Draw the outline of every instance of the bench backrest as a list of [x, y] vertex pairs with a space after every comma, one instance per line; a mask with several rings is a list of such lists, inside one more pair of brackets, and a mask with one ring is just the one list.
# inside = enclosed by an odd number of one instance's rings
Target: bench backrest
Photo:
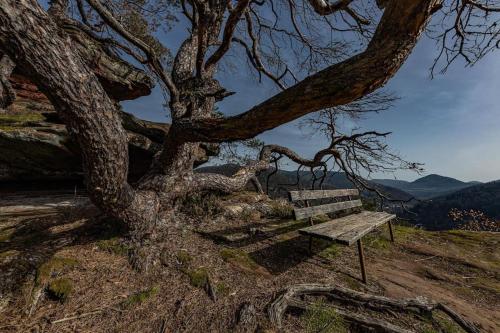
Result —
[[[289, 192], [289, 198], [291, 202], [301, 201], [305, 201], [307, 206], [302, 208], [294, 207], [294, 217], [298, 220], [329, 213], [332, 213], [343, 210], [361, 207], [362, 203], [359, 199], [351, 200], [352, 197], [359, 196], [359, 191], [356, 189], [340, 189], [336, 190], [314, 190], [292, 191]], [[309, 206], [309, 200], [327, 199], [330, 198], [345, 198], [345, 200], [341, 200], [337, 202], [313, 206]]]

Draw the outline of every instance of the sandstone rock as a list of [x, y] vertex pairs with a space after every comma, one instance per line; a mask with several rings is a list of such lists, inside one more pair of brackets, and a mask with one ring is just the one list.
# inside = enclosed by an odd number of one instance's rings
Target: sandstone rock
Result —
[[[83, 174], [81, 157], [78, 145], [70, 138], [64, 125], [59, 123], [56, 113], [33, 113], [0, 114], [0, 181], [31, 181], [56, 179], [60, 180], [81, 179]], [[130, 177], [134, 179], [143, 174], [149, 166], [153, 156], [159, 149], [163, 136], [168, 130], [168, 125], [139, 120], [130, 114], [123, 113], [123, 123], [129, 138]]]

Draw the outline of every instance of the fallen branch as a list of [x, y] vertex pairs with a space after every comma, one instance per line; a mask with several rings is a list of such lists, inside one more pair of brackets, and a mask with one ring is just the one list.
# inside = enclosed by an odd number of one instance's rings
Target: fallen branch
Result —
[[64, 322], [68, 321], [82, 318], [96, 314], [102, 313], [103, 312], [102, 308], [101, 310], [96, 310], [91, 312], [85, 313], [79, 315], [67, 317], [57, 320], [50, 322], [53, 324], [61, 323]]
[[85, 313], [68, 317], [63, 318], [53, 321], [51, 321], [51, 324], [55, 324], [64, 322], [72, 320], [80, 319], [86, 317], [96, 314], [99, 314], [103, 312], [108, 309], [113, 310], [118, 312], [122, 312], [123, 311], [112, 307], [106, 307], [108, 308], [99, 309]]
[[[307, 295], [322, 296], [326, 296], [342, 303], [358, 306], [362, 306], [379, 311], [390, 311], [395, 310], [401, 312], [411, 312], [419, 314], [430, 315], [436, 310], [441, 310], [457, 323], [468, 333], [479, 333], [478, 328], [466, 320], [447, 306], [440, 303], [419, 298], [414, 299], [398, 300], [382, 296], [373, 295], [333, 285], [309, 284], [300, 284], [288, 288], [278, 297], [272, 302], [268, 310], [268, 313], [271, 323], [277, 327], [282, 327], [282, 318], [284, 314], [289, 307], [293, 307], [305, 310], [313, 306], [313, 303], [303, 300], [303, 296]], [[396, 333], [411, 332], [388, 322], [351, 312], [333, 305], [328, 305], [349, 321], [384, 332]]]
[[[379, 332], [396, 333], [412, 333], [412, 331], [408, 330], [384, 321], [379, 319], [369, 317], [364, 315], [352, 313], [344, 310], [338, 307], [333, 306], [329, 305], [324, 305], [332, 309], [337, 313], [342, 316], [349, 321], [357, 323], [363, 326], [368, 327], [374, 329]], [[301, 301], [297, 299], [291, 299], [288, 305], [289, 307], [293, 307], [305, 310], [314, 306], [314, 303], [311, 302]]]
[[432, 259], [439, 256], [435, 255], [433, 256], [432, 256], [424, 258], [413, 260], [416, 262], [428, 260]]

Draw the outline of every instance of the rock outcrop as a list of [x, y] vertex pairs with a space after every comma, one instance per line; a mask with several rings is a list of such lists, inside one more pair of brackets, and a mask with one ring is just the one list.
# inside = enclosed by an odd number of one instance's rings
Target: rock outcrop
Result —
[[[0, 114], [0, 181], [27, 181], [57, 179], [61, 180], [81, 178], [83, 173], [79, 146], [70, 138], [64, 125], [58, 122], [57, 114], [53, 112], [24, 112], [18, 113]], [[163, 135], [168, 132], [168, 125], [149, 122], [140, 120], [129, 114], [122, 113], [123, 125], [127, 129], [129, 140], [130, 178], [137, 178], [145, 172], [155, 154], [159, 149]]]
[[[80, 153], [78, 145], [70, 138], [64, 124], [60, 121], [52, 105], [45, 95], [38, 90], [37, 86], [16, 69], [8, 79], [16, 95], [14, 102], [5, 109], [0, 111], [0, 181], [23, 181], [80, 179], [83, 173]], [[150, 163], [153, 156], [158, 150], [164, 136], [168, 131], [169, 125], [140, 120], [132, 115], [122, 112], [123, 126], [127, 129], [129, 138], [130, 166], [130, 177], [135, 178], [143, 174]], [[125, 99], [134, 98], [150, 93], [152, 86], [150, 79], [140, 70], [128, 67], [126, 78], [120, 72], [126, 64], [114, 62], [114, 81], [110, 79], [112, 69], [103, 77], [107, 77], [107, 89], [117, 101]]]

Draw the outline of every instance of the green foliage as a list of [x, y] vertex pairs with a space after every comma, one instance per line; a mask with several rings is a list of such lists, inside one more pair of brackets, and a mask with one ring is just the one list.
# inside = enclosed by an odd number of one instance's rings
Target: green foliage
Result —
[[203, 288], [207, 285], [209, 277], [208, 275], [208, 271], [204, 268], [199, 268], [197, 269], [191, 270], [187, 270], [186, 273], [188, 275], [190, 282], [190, 284], [194, 286], [199, 288]]
[[193, 259], [186, 250], [182, 250], [177, 253], [176, 257], [179, 262], [182, 266], [187, 266], [192, 260]]
[[127, 244], [122, 243], [120, 239], [117, 237], [113, 237], [113, 238], [105, 240], [101, 240], [97, 242], [97, 246], [100, 250], [115, 254], [124, 256], [128, 255], [130, 248]]
[[57, 279], [50, 282], [47, 289], [50, 295], [55, 298], [63, 302], [67, 299], [72, 291], [73, 287], [71, 282], [69, 279], [65, 278], [59, 278], [61, 279]]
[[43, 115], [39, 113], [27, 113], [5, 114], [0, 114], [0, 125], [7, 127], [19, 127], [23, 125], [28, 122], [34, 122], [41, 121], [45, 119]]
[[393, 224], [393, 227], [394, 237], [397, 242], [403, 242], [415, 238], [415, 237], [424, 235], [425, 231], [421, 229], [411, 226], [397, 225]]
[[281, 201], [276, 201], [272, 200], [274, 201], [271, 201], [270, 209], [271, 207], [270, 214], [272, 216], [282, 218], [288, 218], [293, 217], [293, 207], [289, 204], [285, 202]]
[[230, 290], [228, 286], [223, 282], [218, 282], [215, 287], [215, 290], [217, 295], [226, 296], [228, 295]]
[[327, 247], [319, 253], [320, 256], [329, 259], [333, 259], [338, 256], [341, 252], [342, 250], [340, 245], [336, 243], [333, 243]]
[[333, 308], [326, 306], [321, 302], [317, 302], [305, 312], [301, 319], [305, 328], [306, 332], [314, 333], [318, 332], [341, 333], [348, 333], [347, 325], [343, 319]]
[[436, 315], [434, 319], [436, 320], [440, 328], [440, 332], [447, 333], [460, 333], [464, 331], [455, 323], [456, 322], [451, 321], [449, 317], [445, 315], [440, 313]]
[[78, 264], [77, 260], [71, 258], [53, 257], [48, 261], [43, 264], [38, 268], [36, 276], [36, 284], [40, 286], [45, 284], [54, 274], [58, 274], [62, 272], [62, 271], [66, 269], [70, 269], [74, 267]]
[[220, 251], [220, 253], [223, 259], [228, 262], [232, 262], [237, 264], [245, 268], [252, 270], [256, 270], [261, 267], [245, 252], [241, 250], [235, 249], [225, 248]]
[[363, 239], [364, 243], [369, 247], [379, 250], [387, 250], [391, 247], [391, 242], [382, 235], [378, 234], [368, 234], [370, 235], [366, 235]]
[[159, 287], [155, 286], [151, 287], [142, 291], [140, 291], [129, 296], [122, 304], [123, 308], [128, 308], [135, 305], [140, 304], [144, 302], [150, 298], [156, 295], [159, 291]]

